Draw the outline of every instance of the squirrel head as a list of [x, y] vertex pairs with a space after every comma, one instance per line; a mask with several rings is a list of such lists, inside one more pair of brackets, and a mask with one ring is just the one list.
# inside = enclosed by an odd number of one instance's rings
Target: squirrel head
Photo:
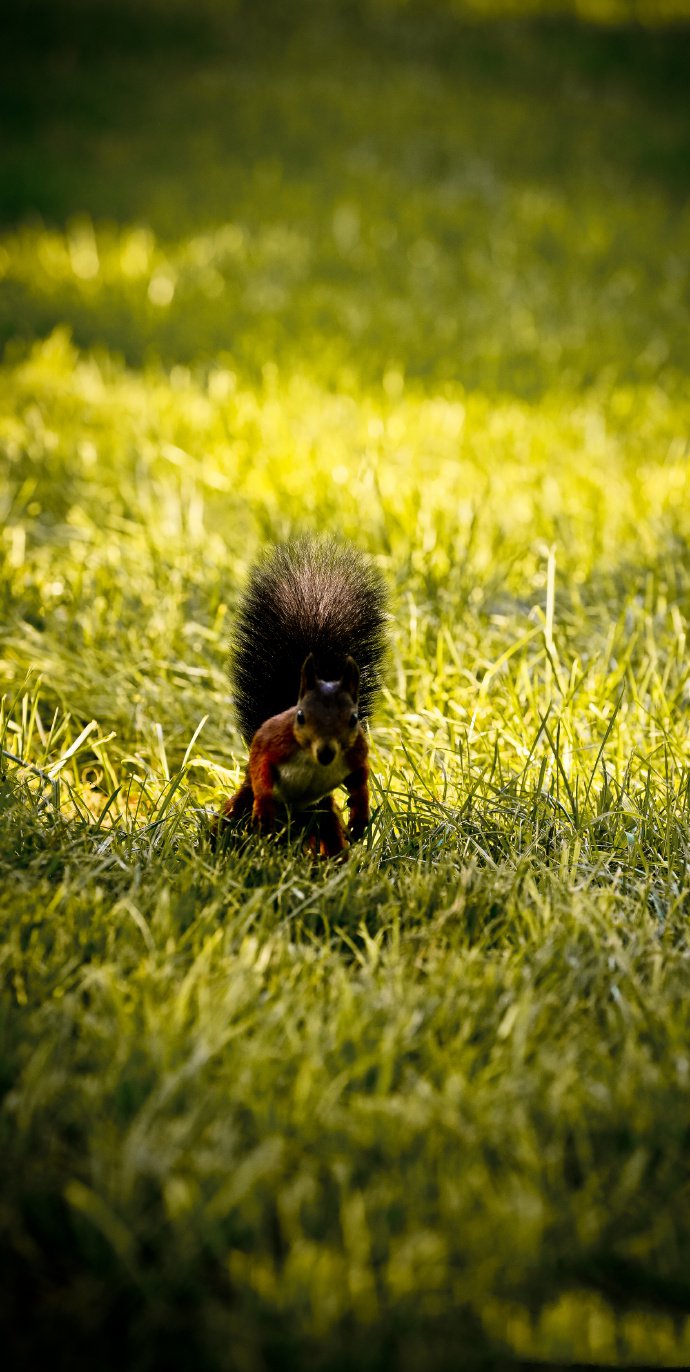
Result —
[[327, 767], [341, 754], [353, 746], [361, 728], [357, 706], [360, 674], [358, 666], [352, 657], [347, 656], [342, 676], [332, 682], [318, 678], [314, 656], [310, 654], [304, 662], [301, 674], [299, 696], [293, 724], [294, 735], [300, 747], [310, 752], [315, 762]]

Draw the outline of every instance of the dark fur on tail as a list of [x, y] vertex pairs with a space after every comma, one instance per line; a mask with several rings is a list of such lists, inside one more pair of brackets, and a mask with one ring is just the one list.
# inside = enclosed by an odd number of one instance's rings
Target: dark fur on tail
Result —
[[324, 680], [340, 679], [348, 655], [354, 658], [361, 672], [359, 704], [360, 718], [366, 719], [380, 685], [380, 672], [385, 649], [386, 594], [383, 579], [370, 561], [356, 548], [329, 540], [304, 539], [272, 549], [254, 565], [236, 614], [229, 666], [240, 730], [247, 744], [264, 721], [298, 703], [301, 669], [309, 653], [314, 654], [318, 676]]

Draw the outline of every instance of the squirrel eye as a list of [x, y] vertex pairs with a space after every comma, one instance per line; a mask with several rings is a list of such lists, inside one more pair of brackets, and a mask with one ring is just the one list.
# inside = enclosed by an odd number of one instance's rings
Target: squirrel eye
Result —
[[359, 716], [357, 711], [354, 711], [351, 716], [350, 721], [350, 726], [354, 726], [358, 721]]
[[296, 721], [298, 725], [303, 725], [305, 721], [304, 711], [302, 709], [298, 709], [296, 715]]

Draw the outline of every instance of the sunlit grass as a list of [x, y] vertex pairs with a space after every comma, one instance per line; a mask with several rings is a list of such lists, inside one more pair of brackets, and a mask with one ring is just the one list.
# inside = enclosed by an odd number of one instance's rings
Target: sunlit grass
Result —
[[[139, 17], [116, 61], [69, 12], [64, 46], [19, 52], [10, 70], [0, 258], [0, 325], [8, 344], [0, 374], [0, 1093], [0, 1321], [19, 1363], [148, 1368], [416, 1368], [530, 1360], [677, 1365], [690, 1363], [688, 1248], [690, 764], [687, 177], [688, 107], [677, 76], [685, 35], [513, 26], [464, 27], [444, 7], [372, 6], [355, 22], [336, 6], [263, 26], [206, 5], [218, 42]], [[224, 668], [233, 607], [256, 551], [298, 529], [339, 533], [375, 557], [391, 590], [390, 657], [372, 731], [373, 825], [346, 865], [310, 865], [298, 846], [251, 837], [214, 854], [206, 839], [207, 816], [237, 783], [244, 761]]]

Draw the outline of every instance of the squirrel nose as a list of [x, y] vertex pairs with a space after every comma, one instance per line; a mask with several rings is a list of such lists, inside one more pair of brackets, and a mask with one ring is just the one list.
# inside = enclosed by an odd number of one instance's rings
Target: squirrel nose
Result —
[[335, 749], [330, 745], [326, 744], [319, 747], [317, 751], [317, 756], [319, 763], [325, 766], [330, 764], [333, 760], [335, 756]]

